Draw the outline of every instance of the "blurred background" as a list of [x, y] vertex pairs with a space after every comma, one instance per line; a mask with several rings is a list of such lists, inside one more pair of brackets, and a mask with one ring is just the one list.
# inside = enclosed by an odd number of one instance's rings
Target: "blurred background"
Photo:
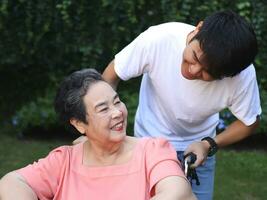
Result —
[[[113, 59], [114, 55], [139, 34], [150, 26], [170, 21], [177, 21], [189, 23], [195, 25], [216, 10], [232, 9], [253, 24], [257, 36], [259, 47], [259, 53], [255, 61], [263, 111], [261, 124], [257, 132], [260, 139], [252, 144], [244, 143], [250, 147], [242, 151], [233, 148], [222, 151], [218, 154], [218, 164], [216, 175], [215, 199], [267, 199], [267, 168], [266, 150], [267, 116], [267, 0], [261, 0], [156, 0], [48, 0], [44, 1], [28, 0], [0, 0], [0, 7], [0, 113], [0, 177], [6, 172], [22, 166], [44, 155], [53, 148], [58, 145], [70, 143], [77, 136], [70, 132], [57, 121], [53, 108], [53, 101], [55, 90], [64, 77], [73, 71], [83, 68], [93, 67], [102, 72], [108, 63]], [[132, 132], [134, 115], [138, 99], [139, 78], [120, 84], [119, 91], [129, 110], [129, 136]], [[221, 113], [221, 120], [217, 130], [223, 130], [234, 117], [226, 110]], [[256, 148], [257, 143], [261, 143], [261, 149]]]

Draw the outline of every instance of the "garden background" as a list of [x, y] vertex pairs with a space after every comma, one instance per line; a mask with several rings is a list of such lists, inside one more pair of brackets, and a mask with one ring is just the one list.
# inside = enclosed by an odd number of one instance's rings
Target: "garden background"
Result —
[[[266, 148], [267, 116], [267, 0], [261, 0], [113, 0], [48, 0], [44, 1], [24, 0], [0, 0], [0, 89], [1, 93], [0, 100], [0, 177], [6, 172], [26, 164], [45, 154], [57, 145], [69, 143], [76, 136], [66, 130], [57, 120], [53, 108], [53, 101], [55, 90], [63, 77], [75, 70], [88, 67], [93, 67], [102, 72], [114, 55], [139, 34], [150, 26], [170, 21], [177, 21], [189, 23], [195, 25], [206, 16], [218, 10], [229, 9], [234, 10], [253, 24], [258, 39], [259, 53], [255, 61], [263, 111], [262, 115], [261, 124], [257, 132], [261, 139], [261, 148], [249, 144], [249, 140], [243, 145], [251, 147], [241, 151], [234, 148], [222, 150], [218, 154], [216, 176], [215, 199], [267, 199], [267, 169]], [[140, 79], [134, 79], [120, 85], [118, 90], [129, 110], [129, 128], [128, 133], [132, 133], [134, 115], [138, 99], [138, 88]], [[226, 110], [220, 115], [226, 124], [231, 117]]]

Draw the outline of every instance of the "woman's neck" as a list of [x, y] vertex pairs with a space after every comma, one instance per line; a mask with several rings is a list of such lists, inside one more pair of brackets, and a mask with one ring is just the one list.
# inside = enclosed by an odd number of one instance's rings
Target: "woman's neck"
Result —
[[89, 166], [104, 166], [120, 164], [125, 161], [126, 158], [127, 160], [127, 153], [128, 151], [126, 147], [128, 142], [126, 137], [125, 140], [124, 140], [119, 143], [109, 144], [110, 145], [99, 144], [95, 142], [89, 140], [85, 142], [84, 146], [83, 155], [83, 164]]

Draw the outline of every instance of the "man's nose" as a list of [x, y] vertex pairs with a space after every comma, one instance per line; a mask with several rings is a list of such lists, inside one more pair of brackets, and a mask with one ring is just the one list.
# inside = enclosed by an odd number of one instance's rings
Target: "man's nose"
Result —
[[197, 65], [191, 65], [189, 66], [189, 70], [191, 74], [196, 76], [200, 76], [202, 71], [202, 67], [201, 66], [196, 64]]

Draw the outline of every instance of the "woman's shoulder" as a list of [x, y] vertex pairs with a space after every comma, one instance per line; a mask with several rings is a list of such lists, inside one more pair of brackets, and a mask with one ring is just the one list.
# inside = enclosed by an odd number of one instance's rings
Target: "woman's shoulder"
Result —
[[141, 147], [141, 149], [154, 149], [169, 148], [167, 149], [172, 148], [170, 144], [166, 139], [162, 138], [144, 137], [140, 138], [132, 137], [128, 137], [128, 141], [134, 146], [138, 145], [140, 149], [140, 145]]
[[66, 145], [60, 146], [56, 148], [51, 151], [50, 151], [49, 155], [51, 156], [52, 155], [57, 157], [61, 157], [65, 158], [67, 157], [71, 157], [75, 154], [80, 154], [82, 150], [83, 142], [75, 145]]

